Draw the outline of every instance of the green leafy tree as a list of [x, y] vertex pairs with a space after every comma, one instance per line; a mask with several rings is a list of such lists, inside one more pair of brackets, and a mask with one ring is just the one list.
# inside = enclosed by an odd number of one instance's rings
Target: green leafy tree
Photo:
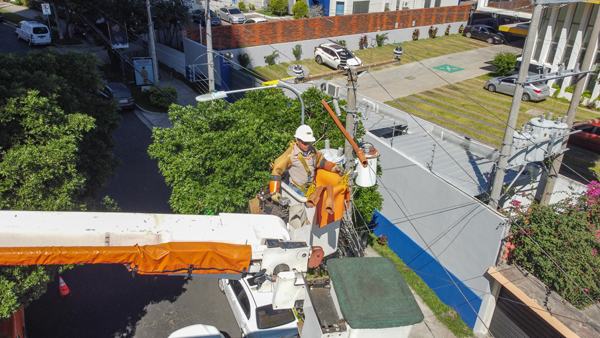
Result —
[[287, 0], [271, 0], [270, 3], [270, 10], [275, 14], [281, 16], [287, 14], [288, 8], [288, 4]]
[[[159, 168], [167, 183], [173, 188], [170, 200], [171, 209], [178, 213], [189, 214], [201, 214], [209, 210], [213, 212], [247, 212], [248, 201], [267, 186], [270, 179], [270, 163], [284, 152], [300, 122], [300, 104], [298, 100], [288, 99], [279, 88], [247, 92], [246, 97], [230, 104], [222, 100], [211, 102], [201, 103], [196, 107], [171, 106], [169, 113], [174, 124], [173, 128], [152, 131], [154, 141], [149, 150], [150, 156], [159, 160]], [[302, 95], [306, 108], [306, 124], [310, 125], [315, 133], [320, 136], [315, 144], [315, 148], [324, 148], [324, 139], [329, 139], [333, 148], [343, 147], [345, 138], [327, 112], [322, 108], [321, 99], [331, 99], [312, 87]], [[381, 208], [381, 197], [375, 188], [356, 188], [354, 201], [363, 218], [368, 222], [374, 210]], [[364, 134], [364, 130], [359, 128], [357, 138]], [[341, 114], [341, 122], [345, 124], [345, 114]]]
[[304, 1], [300, 0], [295, 3], [292, 8], [292, 11], [294, 15], [294, 19], [298, 19], [303, 18], [308, 16], [309, 7], [308, 6]]
[[496, 67], [495, 74], [499, 76], [505, 76], [510, 74], [515, 68], [517, 60], [518, 55], [513, 53], [507, 52], [503, 52], [496, 54], [491, 64]]
[[[114, 174], [117, 163], [111, 151], [114, 141], [111, 133], [118, 125], [119, 117], [116, 111], [116, 105], [100, 98], [97, 92], [102, 88], [100, 74], [96, 66], [98, 61], [94, 55], [73, 53], [60, 54], [49, 48], [46, 53], [32, 52], [25, 57], [14, 54], [0, 54], [0, 153], [0, 208], [20, 210], [97, 210], [114, 210], [115, 203], [106, 197], [104, 201], [94, 201], [98, 190], [103, 187]], [[8, 318], [21, 304], [26, 304], [43, 293], [56, 272], [69, 267], [16, 266], [0, 268], [0, 319]]]

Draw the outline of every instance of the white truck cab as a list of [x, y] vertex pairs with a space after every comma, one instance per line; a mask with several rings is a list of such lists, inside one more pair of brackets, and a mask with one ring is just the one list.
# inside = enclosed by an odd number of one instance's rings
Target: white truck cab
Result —
[[17, 39], [22, 39], [28, 42], [29, 46], [38, 45], [51, 44], [51, 37], [49, 28], [45, 25], [35, 21], [21, 21], [18, 26], [15, 32]]

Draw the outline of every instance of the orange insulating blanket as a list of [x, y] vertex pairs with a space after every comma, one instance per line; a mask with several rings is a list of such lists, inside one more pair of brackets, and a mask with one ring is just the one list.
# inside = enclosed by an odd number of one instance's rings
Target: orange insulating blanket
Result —
[[241, 273], [248, 270], [252, 253], [251, 246], [208, 242], [173, 242], [154, 245], [123, 247], [26, 247], [0, 248], [0, 265], [45, 265], [88, 264], [129, 264], [131, 269], [140, 274], [178, 274], [187, 273], [204, 274]]
[[320, 198], [316, 207], [315, 218], [313, 222], [321, 227], [338, 220], [343, 217], [343, 212], [347, 209], [349, 198], [349, 189], [347, 185], [339, 184], [341, 176], [338, 174], [321, 169], [317, 170], [315, 179], [317, 187], [326, 187], [330, 184], [333, 188], [333, 214], [331, 214], [326, 211], [328, 195], [328, 189], [323, 189], [321, 198]]

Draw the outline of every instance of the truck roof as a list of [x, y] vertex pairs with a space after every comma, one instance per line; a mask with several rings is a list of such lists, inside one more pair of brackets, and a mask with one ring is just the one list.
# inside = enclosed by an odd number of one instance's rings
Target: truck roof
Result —
[[341, 312], [349, 326], [355, 329], [375, 329], [399, 327], [411, 325], [421, 322], [424, 317], [408, 285], [391, 259], [380, 257], [359, 257], [355, 258], [330, 259], [327, 263], [329, 273], [340, 307]]

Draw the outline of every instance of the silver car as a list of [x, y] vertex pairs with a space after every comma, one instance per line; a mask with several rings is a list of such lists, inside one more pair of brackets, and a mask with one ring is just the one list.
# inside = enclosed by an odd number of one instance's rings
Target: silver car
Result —
[[[496, 77], [489, 80], [485, 83], [484, 88], [491, 92], [498, 92], [513, 96], [516, 89], [516, 85], [517, 75], [510, 75], [512, 76], [500, 77]], [[521, 99], [524, 101], [540, 101], [546, 99], [549, 95], [549, 86], [544, 82], [536, 82], [534, 83], [530, 83], [524, 86], [524, 90]]]
[[232, 8], [223, 7], [218, 10], [217, 15], [220, 19], [228, 22], [232, 24], [239, 23], [243, 23], [247, 20], [246, 19], [245, 15], [237, 8], [231, 7]]

